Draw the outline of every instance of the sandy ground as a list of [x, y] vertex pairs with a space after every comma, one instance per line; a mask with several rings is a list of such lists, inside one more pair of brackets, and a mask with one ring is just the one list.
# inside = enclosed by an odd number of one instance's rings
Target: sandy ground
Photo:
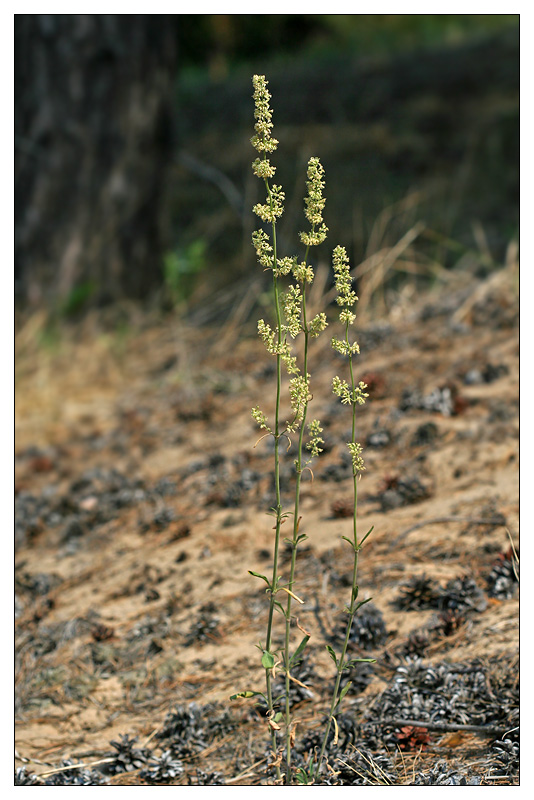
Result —
[[[16, 612], [17, 680], [16, 765], [44, 775], [67, 758], [93, 763], [110, 757], [110, 742], [125, 734], [152, 748], [171, 709], [191, 704], [229, 710], [232, 722], [203, 748], [182, 757], [185, 770], [174, 782], [198, 781], [198, 768], [222, 774], [227, 783], [257, 783], [265, 779], [266, 727], [248, 702], [229, 703], [232, 692], [264, 687], [256, 643], [264, 637], [267, 601], [259, 582], [247, 570], [269, 573], [271, 556], [272, 448], [259, 438], [249, 410], [259, 402], [269, 415], [275, 381], [271, 363], [257, 339], [229, 322], [220, 329], [192, 328], [179, 319], [149, 325], [120, 339], [87, 326], [54, 348], [34, 345], [40, 321], [33, 318], [17, 334], [16, 465]], [[427, 664], [501, 662], [517, 670], [518, 592], [492, 597], [490, 576], [496, 564], [511, 563], [510, 542], [518, 549], [518, 345], [516, 272], [508, 268], [478, 283], [461, 276], [428, 296], [405, 296], [381, 320], [365, 315], [360, 324], [360, 375], [370, 386], [370, 399], [359, 415], [358, 435], [365, 448], [366, 469], [359, 488], [359, 531], [375, 526], [360, 559], [359, 590], [380, 613], [385, 632], [354, 652], [378, 658], [373, 677], [360, 695], [346, 698], [347, 710], [359, 721], [367, 705], [387, 687], [395, 670], [415, 653]], [[330, 353], [328, 332], [311, 352], [313, 400], [311, 414], [322, 419], [326, 449], [303, 481], [300, 530], [309, 537], [301, 551], [296, 593], [304, 599], [297, 622], [310, 633], [311, 699], [301, 698], [296, 712], [303, 728], [327, 709], [326, 683], [332, 667], [324, 648], [340, 628], [352, 553], [340, 537], [350, 532], [351, 479], [344, 454], [350, 422], [348, 413], [330, 393], [331, 378], [346, 366]], [[486, 777], [490, 739], [467, 732], [438, 732], [424, 751], [405, 749], [397, 782], [410, 783], [414, 773], [442, 758], [486, 764], [473, 772]], [[467, 607], [449, 602], [446, 622], [433, 607], [399, 608], [404, 586], [423, 574], [444, 590], [453, 579], [472, 579], [476, 585]], [[286, 505], [290, 510], [293, 456], [287, 453], [282, 470]], [[113, 783], [146, 783], [138, 768], [107, 777]], [[418, 648], [413, 643], [417, 631], [424, 637]]]

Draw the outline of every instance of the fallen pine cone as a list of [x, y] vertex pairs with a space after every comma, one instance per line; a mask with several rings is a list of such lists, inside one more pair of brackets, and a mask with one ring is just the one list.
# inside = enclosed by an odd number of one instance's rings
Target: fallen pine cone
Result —
[[99, 642], [105, 641], [110, 639], [114, 637], [115, 633], [113, 629], [101, 623], [98, 623], [93, 626], [91, 631], [91, 635], [94, 641]]
[[417, 750], [415, 749], [425, 750], [430, 740], [427, 728], [423, 727], [409, 726], [404, 726], [395, 734], [398, 740], [398, 745], [401, 750]]

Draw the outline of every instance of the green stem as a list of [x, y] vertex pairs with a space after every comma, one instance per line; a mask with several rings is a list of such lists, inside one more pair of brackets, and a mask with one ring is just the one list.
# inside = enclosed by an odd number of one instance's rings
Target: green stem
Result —
[[[286, 784], [291, 786], [291, 724], [290, 701], [290, 637], [292, 596], [288, 593], [285, 618], [285, 639], [284, 650], [285, 684], [286, 732]], [[294, 587], [297, 551], [297, 542], [299, 526], [300, 492], [302, 472], [302, 458], [304, 434], [308, 407], [308, 399], [306, 399], [300, 426], [298, 448], [296, 463], [296, 483], [293, 522], [292, 553], [288, 588], [291, 592]], [[306, 287], [304, 282], [302, 293], [302, 304], [304, 339], [304, 350], [303, 373], [307, 380], [309, 334], [308, 330], [306, 310]], [[305, 259], [307, 264], [308, 248]]]
[[[338, 662], [336, 680], [332, 696], [328, 719], [320, 753], [315, 770], [315, 776], [320, 772], [334, 715], [339, 702], [339, 690], [352, 627], [356, 613], [355, 605], [357, 596], [357, 579], [359, 548], [358, 544], [357, 523], [358, 489], [357, 485], [358, 474], [353, 464], [353, 496], [354, 500], [353, 511], [353, 543], [354, 553], [351, 596], [350, 606], [348, 607], [349, 613], [342, 649]], [[356, 404], [354, 396], [356, 385], [354, 380], [352, 355], [349, 355], [349, 363], [352, 397], [352, 425], [351, 442], [355, 444], [356, 418]], [[350, 327], [346, 323], [345, 341], [349, 344], [348, 332]]]
[[[277, 357], [277, 385], [275, 409], [274, 439], [275, 443], [274, 454], [275, 499], [276, 519], [272, 578], [265, 650], [271, 653], [275, 600], [275, 592], [278, 581], [278, 563], [282, 512], [280, 482], [280, 457], [279, 453], [280, 429], [281, 367], [282, 360], [279, 351]], [[276, 222], [273, 214], [272, 219], [273, 253], [273, 291], [277, 322], [277, 341], [280, 346], [282, 339], [282, 326], [279, 293], [276, 273], [277, 263], [277, 253]], [[272, 693], [272, 672], [267, 668], [266, 673], [266, 681], [269, 719], [273, 717], [274, 711]], [[276, 732], [271, 728], [271, 740], [273, 752], [276, 759], [277, 745]], [[273, 210], [273, 202], [268, 180], [265, 179], [271, 210]], [[281, 780], [281, 772], [280, 767], [277, 763], [276, 769], [277, 779]]]

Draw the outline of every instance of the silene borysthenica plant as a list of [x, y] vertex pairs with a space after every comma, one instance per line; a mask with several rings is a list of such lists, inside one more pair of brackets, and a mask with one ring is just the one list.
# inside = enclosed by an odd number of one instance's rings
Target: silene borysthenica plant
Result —
[[[315, 782], [327, 757], [326, 748], [332, 724], [337, 728], [336, 717], [341, 701], [350, 688], [350, 682], [340, 691], [342, 672], [354, 666], [355, 660], [346, 657], [354, 615], [363, 603], [358, 601], [357, 571], [359, 550], [370, 531], [359, 541], [357, 531], [357, 481], [363, 468], [362, 449], [355, 439], [356, 407], [366, 401], [365, 384], [354, 380], [353, 358], [359, 351], [358, 345], [349, 341], [349, 329], [356, 317], [351, 309], [357, 298], [351, 287], [348, 260], [344, 248], [336, 247], [333, 259], [341, 321], [345, 328], [344, 339], [332, 339], [334, 350], [348, 358], [350, 381], [333, 378], [333, 391], [352, 411], [352, 439], [348, 446], [352, 456], [354, 491], [353, 538], [344, 537], [353, 549], [354, 559], [351, 598], [345, 609], [348, 617], [345, 637], [340, 654], [326, 647], [336, 667], [335, 685], [320, 750], [305, 768], [292, 769], [292, 756], [296, 727], [291, 715], [290, 700], [291, 682], [300, 683], [291, 673], [301, 660], [311, 635], [296, 622], [300, 641], [293, 643], [291, 633], [295, 603], [303, 604], [296, 585], [297, 552], [300, 544], [308, 538], [300, 529], [300, 494], [302, 477], [310, 462], [322, 452], [321, 423], [316, 419], [309, 420], [309, 405], [312, 398], [309, 369], [309, 346], [327, 327], [326, 313], [322, 312], [310, 319], [307, 310], [307, 292], [314, 279], [314, 272], [308, 261], [310, 248], [324, 243], [328, 229], [323, 221], [324, 197], [324, 170], [318, 158], [310, 158], [307, 169], [307, 193], [304, 212], [311, 229], [300, 234], [305, 257], [279, 255], [277, 244], [277, 222], [283, 213], [284, 193], [281, 186], [271, 182], [276, 170], [268, 156], [276, 150], [278, 142], [272, 135], [272, 113], [266, 77], [255, 75], [253, 79], [255, 110], [255, 133], [251, 141], [259, 155], [253, 163], [253, 173], [265, 183], [266, 203], [256, 205], [253, 210], [269, 230], [261, 228], [253, 233], [252, 240], [260, 266], [271, 272], [275, 319], [271, 324], [262, 319], [258, 323], [258, 332], [268, 352], [276, 358], [276, 394], [271, 421], [259, 407], [252, 409], [252, 416], [264, 434], [274, 439], [274, 470], [275, 504], [269, 512], [274, 520], [274, 535], [272, 572], [268, 577], [250, 570], [251, 574], [265, 582], [269, 604], [265, 640], [258, 644], [265, 673], [266, 691], [242, 691], [231, 698], [260, 696], [266, 716], [272, 751], [272, 763], [278, 784], [310, 784]], [[291, 510], [283, 510], [281, 488], [281, 460], [291, 445], [293, 438], [296, 443], [294, 500]], [[292, 517], [291, 534], [283, 539], [292, 552], [288, 575], [285, 579], [278, 571], [283, 524]], [[278, 670], [284, 676], [282, 694], [274, 696], [274, 681]], [[289, 420], [282, 417], [283, 393], [289, 394]], [[301, 336], [300, 359], [295, 354], [293, 341]], [[280, 285], [283, 278], [288, 287]]]

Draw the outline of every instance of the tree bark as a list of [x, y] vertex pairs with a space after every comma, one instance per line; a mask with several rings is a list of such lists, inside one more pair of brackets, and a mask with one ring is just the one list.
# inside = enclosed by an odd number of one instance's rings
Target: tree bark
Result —
[[172, 117], [176, 54], [176, 15], [15, 15], [15, 145], [15, 231], [16, 283], [18, 299], [33, 306], [63, 302], [78, 288], [92, 304], [103, 304], [123, 297], [142, 298], [161, 282], [161, 266], [166, 224], [166, 180], [173, 147]]

